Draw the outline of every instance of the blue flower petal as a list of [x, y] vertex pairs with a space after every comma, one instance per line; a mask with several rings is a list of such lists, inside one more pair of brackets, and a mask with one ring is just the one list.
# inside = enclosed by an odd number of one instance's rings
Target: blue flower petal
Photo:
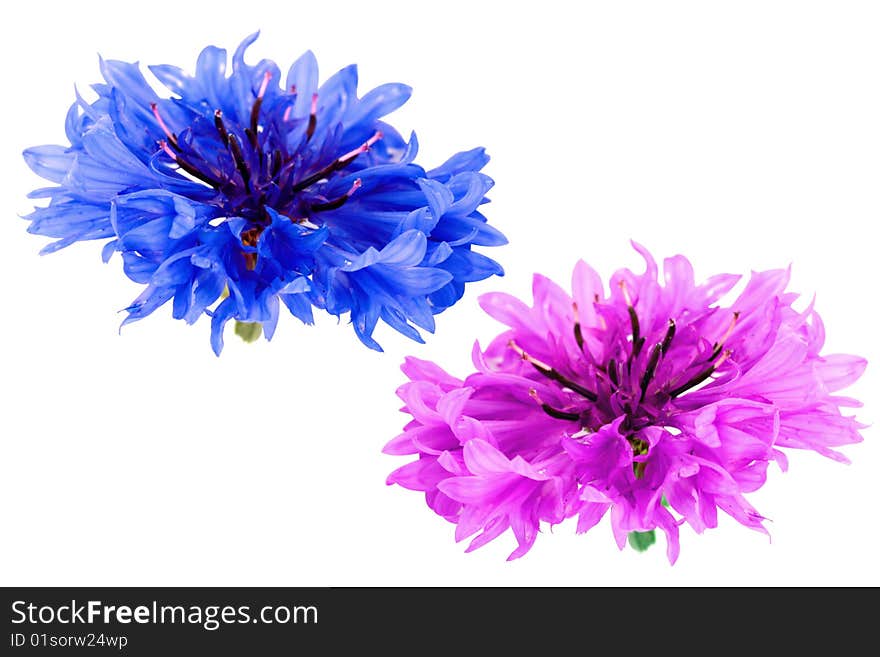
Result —
[[436, 221], [440, 219], [455, 202], [455, 198], [452, 191], [444, 184], [434, 180], [426, 179], [421, 179], [417, 181], [420, 188], [425, 196], [432, 214]]
[[368, 347], [377, 351], [383, 351], [380, 345], [371, 337], [379, 318], [380, 312], [380, 308], [378, 304], [368, 301], [365, 308], [352, 309], [352, 323], [356, 334], [361, 341]]
[[430, 294], [428, 298], [437, 314], [454, 305], [458, 300], [462, 298], [464, 291], [464, 282], [453, 278], [448, 284]]
[[225, 288], [225, 276], [219, 274], [213, 271], [206, 270], [199, 273], [195, 281], [192, 301], [189, 311], [183, 318], [187, 323], [192, 324], [205, 313], [206, 309], [214, 303], [221, 295]]
[[353, 64], [342, 69], [328, 79], [317, 91], [321, 123], [332, 125], [339, 123], [352, 102], [357, 102], [357, 95], [356, 91], [358, 79], [357, 66]]
[[296, 98], [292, 114], [293, 118], [304, 118], [309, 116], [312, 98], [313, 94], [317, 92], [318, 86], [318, 63], [312, 51], [305, 51], [294, 63], [290, 68], [286, 80], [286, 89], [296, 88]]
[[150, 103], [157, 102], [159, 99], [155, 92], [147, 82], [136, 63], [130, 63], [100, 58], [100, 65], [102, 74], [109, 87], [117, 90], [146, 110], [149, 110]]
[[453, 252], [453, 247], [449, 243], [443, 242], [438, 243], [432, 242], [430, 246], [426, 251], [426, 255], [421, 264], [425, 266], [433, 267], [445, 261]]
[[392, 83], [381, 85], [370, 91], [356, 103], [351, 105], [343, 118], [344, 125], [366, 124], [371, 123], [395, 110], [405, 103], [411, 95], [413, 89], [406, 84]]
[[478, 206], [484, 202], [486, 193], [490, 190], [494, 183], [488, 176], [475, 172], [465, 172], [454, 175], [447, 183], [450, 193], [456, 200], [449, 206], [446, 214], [453, 216], [467, 216], [476, 210]]
[[432, 213], [428, 207], [423, 207], [409, 213], [399, 224], [393, 234], [396, 237], [403, 232], [409, 230], [417, 230], [427, 235], [431, 234], [440, 219]]
[[170, 65], [150, 65], [148, 68], [158, 80], [172, 92], [181, 96], [185, 95], [187, 89], [192, 82], [192, 78], [188, 75], [179, 67]]
[[26, 164], [38, 175], [56, 183], [62, 183], [67, 175], [76, 155], [63, 146], [53, 145], [45, 145], [26, 149], [23, 154]]
[[273, 294], [264, 296], [264, 317], [262, 321], [263, 334], [267, 340], [271, 340], [276, 329], [279, 317], [279, 301], [277, 296]]
[[170, 287], [163, 287], [150, 285], [146, 289], [130, 306], [125, 309], [128, 313], [127, 317], [121, 322], [121, 327], [146, 317], [173, 297], [174, 293], [174, 288]]
[[126, 276], [136, 283], [144, 284], [149, 283], [159, 264], [149, 260], [133, 252], [125, 252], [122, 254], [124, 270]]
[[223, 334], [224, 329], [227, 322], [231, 318], [235, 308], [235, 301], [230, 297], [219, 304], [213, 313], [211, 324], [211, 345], [215, 354], [219, 356], [224, 345]]
[[113, 236], [113, 228], [110, 222], [110, 211], [106, 204], [93, 204], [71, 201], [52, 204], [45, 208], [38, 208], [25, 218], [32, 222], [28, 228], [30, 233], [59, 238], [73, 238], [77, 240], [94, 239]]
[[419, 343], [424, 343], [424, 340], [416, 329], [407, 323], [407, 316], [399, 310], [393, 307], [383, 306], [380, 315], [383, 321], [402, 334]]
[[379, 262], [388, 265], [403, 267], [410, 267], [418, 265], [424, 258], [427, 247], [427, 239], [423, 232], [416, 230], [409, 230], [394, 239], [382, 249], [379, 255]]
[[210, 107], [216, 109], [224, 109], [229, 105], [226, 101], [226, 74], [227, 50], [208, 45], [199, 55], [196, 66], [195, 82], [190, 93], [182, 94], [183, 98], [195, 106], [199, 101], [203, 101]]
[[304, 294], [279, 294], [280, 299], [294, 316], [304, 323], [310, 325], [314, 323], [311, 300]]
[[112, 240], [106, 243], [102, 249], [102, 260], [105, 264], [110, 260], [112, 256], [116, 251], [118, 247], [118, 240]]
[[426, 267], [413, 267], [402, 269], [395, 268], [392, 272], [389, 268], [381, 264], [376, 266], [381, 268], [380, 273], [388, 289], [413, 297], [427, 295], [439, 289], [453, 279], [453, 274], [445, 269]]
[[380, 261], [381, 257], [380, 252], [373, 247], [368, 247], [363, 253], [356, 257], [345, 265], [341, 270], [348, 272], [354, 272], [371, 266]]
[[495, 261], [479, 253], [463, 248], [456, 248], [450, 256], [439, 266], [451, 273], [455, 279], [464, 282], [472, 282], [482, 280], [493, 275], [503, 276], [504, 272], [502, 267]]
[[406, 317], [417, 326], [431, 333], [435, 332], [435, 322], [432, 310], [426, 298], [400, 298], [398, 302]]
[[468, 151], [457, 153], [450, 158], [443, 164], [427, 173], [428, 177], [443, 183], [448, 182], [451, 177], [457, 173], [464, 171], [479, 171], [488, 163], [489, 157], [486, 153], [484, 148], [480, 147]]

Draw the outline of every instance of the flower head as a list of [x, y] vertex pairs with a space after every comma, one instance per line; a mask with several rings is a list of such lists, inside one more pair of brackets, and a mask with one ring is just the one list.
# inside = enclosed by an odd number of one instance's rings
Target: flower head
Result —
[[127, 309], [126, 323], [140, 319], [172, 300], [174, 317], [192, 323], [205, 313], [212, 317], [212, 346], [219, 355], [227, 320], [259, 324], [268, 339], [274, 332], [281, 302], [305, 324], [313, 321], [312, 306], [338, 316], [349, 312], [357, 336], [369, 347], [381, 349], [371, 336], [379, 318], [412, 339], [422, 341], [417, 328], [434, 331], [434, 316], [461, 298], [466, 283], [504, 272], [496, 262], [472, 250], [472, 246], [496, 246], [507, 241], [478, 211], [494, 181], [479, 171], [489, 159], [482, 148], [459, 153], [437, 168], [427, 171], [415, 163], [418, 146], [414, 133], [407, 142], [380, 118], [404, 104], [412, 91], [404, 84], [385, 84], [358, 98], [356, 66], [346, 67], [318, 86], [318, 65], [309, 51], [297, 60], [283, 79], [277, 64], [267, 59], [250, 66], [243, 58], [256, 33], [245, 39], [232, 57], [232, 74], [226, 75], [227, 51], [209, 46], [199, 56], [194, 76], [168, 64], [148, 68], [175, 95], [161, 98], [147, 82], [137, 64], [101, 60], [104, 83], [93, 85], [98, 100], [88, 103], [78, 95], [65, 121], [70, 146], [50, 145], [26, 149], [23, 157], [34, 171], [56, 185], [34, 191], [30, 197], [51, 200], [28, 216], [30, 232], [57, 239], [42, 251], [51, 252], [82, 240], [108, 239], [103, 252], [105, 261], [119, 251], [127, 277], [147, 287]]
[[789, 270], [755, 272], [729, 307], [717, 302], [737, 284], [740, 276], [721, 274], [696, 285], [691, 264], [681, 255], [664, 260], [662, 283], [650, 253], [635, 245], [648, 265], [643, 275], [624, 269], [613, 274], [607, 292], [598, 274], [582, 261], [574, 269], [571, 295], [543, 276], [535, 275], [532, 307], [507, 294], [493, 293], [480, 297], [482, 309], [509, 327], [483, 351], [475, 344], [473, 352], [474, 373], [461, 381], [429, 362], [408, 358], [402, 368], [411, 380], [397, 391], [413, 421], [384, 448], [387, 454], [419, 456], [390, 475], [387, 483], [425, 492], [429, 507], [456, 525], [457, 541], [476, 534], [467, 550], [477, 548], [511, 528], [518, 544], [511, 559], [529, 551], [543, 523], [555, 524], [576, 515], [578, 532], [587, 532], [609, 512], [616, 543], [623, 549], [629, 535], [661, 529], [667, 534], [669, 560], [674, 563], [679, 553], [679, 526], [687, 522], [697, 533], [716, 526], [719, 509], [748, 527], [765, 533], [764, 518], [744, 497], [764, 485], [771, 460], [786, 470], [785, 448], [807, 449], [841, 462], [848, 460], [834, 448], [861, 441], [860, 424], [839, 409], [860, 406], [857, 401], [833, 394], [859, 378], [867, 362], [853, 355], [821, 355], [825, 329], [812, 303], [802, 312], [791, 307], [798, 295], [786, 291]]

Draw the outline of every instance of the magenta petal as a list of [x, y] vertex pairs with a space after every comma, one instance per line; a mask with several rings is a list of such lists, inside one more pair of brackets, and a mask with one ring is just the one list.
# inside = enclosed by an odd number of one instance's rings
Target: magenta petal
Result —
[[521, 515], [515, 515], [510, 518], [511, 528], [518, 542], [518, 547], [508, 557], [508, 561], [517, 559], [525, 555], [532, 547], [537, 537], [537, 528], [536, 524], [528, 520]]
[[461, 444], [456, 437], [446, 425], [428, 425], [420, 428], [421, 430], [415, 429], [410, 431], [412, 444], [422, 454], [437, 456], [446, 451], [458, 448]]
[[667, 557], [671, 565], [675, 564], [680, 554], [679, 528], [677, 523], [669, 512], [661, 506], [656, 509], [654, 518], [657, 524], [666, 534], [667, 542]]
[[460, 452], [456, 451], [456, 453], [445, 451], [439, 455], [437, 459], [439, 465], [452, 474], [458, 476], [467, 476], [470, 474], [465, 466]]
[[732, 475], [741, 492], [745, 493], [757, 491], [766, 482], [768, 461], [756, 461], [750, 465], [732, 473]]
[[436, 456], [445, 451], [459, 446], [459, 442], [446, 425], [420, 425], [409, 429], [388, 443], [383, 449], [385, 454], [401, 455], [422, 453]]
[[590, 485], [584, 485], [580, 491], [580, 499], [587, 502], [601, 503], [606, 504], [611, 502], [610, 498], [605, 494]]
[[463, 387], [451, 391], [443, 395], [439, 400], [437, 404], [437, 411], [440, 416], [450, 427], [454, 427], [461, 416], [465, 405], [473, 392], [473, 388]]
[[842, 354], [836, 354], [817, 359], [816, 368], [825, 386], [829, 392], [835, 392], [844, 388], [855, 382], [863, 373], [867, 365], [867, 360], [854, 356]]
[[420, 451], [413, 444], [411, 435], [407, 432], [404, 432], [387, 443], [383, 448], [383, 453], [391, 455], [405, 455], [416, 454]]
[[510, 463], [511, 471], [523, 477], [536, 481], [543, 481], [549, 479], [550, 475], [541, 472], [520, 456], [518, 455], [514, 457]]
[[774, 449], [772, 452], [774, 459], [777, 463], [779, 467], [782, 472], [786, 472], [788, 469], [788, 458], [782, 451]]
[[460, 502], [453, 500], [438, 490], [434, 489], [425, 493], [426, 503], [436, 514], [451, 522], [457, 522], [462, 506]]
[[624, 418], [620, 417], [611, 423], [600, 428], [597, 432], [589, 434], [578, 439], [563, 438], [562, 445], [566, 452], [571, 458], [586, 481], [610, 478], [615, 471], [631, 467], [633, 456], [631, 447], [624, 436], [620, 432], [620, 427]]
[[712, 406], [707, 406], [702, 409], [695, 419], [693, 436], [709, 447], [718, 447], [722, 444], [714, 423], [716, 416], [716, 408]]
[[448, 374], [433, 362], [422, 360], [408, 355], [400, 369], [412, 380], [422, 380], [431, 381], [435, 383], [445, 390], [452, 390], [462, 385], [462, 381]]
[[509, 521], [504, 517], [499, 516], [488, 522], [482, 532], [472, 539], [465, 551], [470, 552], [485, 545], [499, 536], [510, 527]]
[[503, 293], [488, 293], [480, 296], [478, 300], [480, 306], [489, 315], [500, 322], [512, 328], [534, 333], [539, 331], [540, 327], [536, 325], [532, 317], [530, 308], [520, 300], [510, 295]]
[[584, 261], [577, 261], [572, 277], [572, 290], [574, 302], [577, 304], [579, 317], [581, 324], [586, 327], [592, 327], [597, 325], [597, 316], [594, 306], [596, 298], [604, 301], [605, 295], [602, 281], [597, 272]]
[[627, 543], [629, 532], [642, 528], [637, 526], [632, 521], [632, 510], [625, 501], [621, 504], [614, 504], [611, 508], [611, 521], [612, 531], [619, 550], [623, 550]]
[[437, 459], [428, 457], [402, 466], [390, 474], [386, 481], [387, 485], [396, 484], [412, 490], [427, 491], [437, 487], [440, 482], [449, 476], [449, 472], [438, 463]]
[[415, 381], [398, 388], [398, 395], [406, 404], [405, 410], [417, 420], [423, 424], [436, 424], [443, 421], [436, 409], [436, 403], [442, 392], [435, 384], [422, 381]]
[[451, 498], [462, 503], [478, 505], [499, 491], [499, 483], [495, 478], [476, 476], [459, 476], [442, 480], [437, 484], [437, 488]]
[[670, 314], [674, 314], [689, 306], [694, 289], [694, 272], [691, 263], [682, 256], [675, 256], [670, 258], [666, 258], [663, 263], [664, 279], [671, 292], [667, 301]]
[[510, 472], [511, 468], [510, 460], [501, 452], [486, 441], [476, 439], [467, 442], [464, 446], [464, 461], [470, 472], [476, 475], [487, 475]]
[[491, 444], [495, 444], [496, 440], [487, 424], [471, 417], [463, 416], [456, 423], [452, 430], [458, 441], [462, 444], [472, 440], [478, 439]]
[[610, 503], [599, 503], [587, 502], [582, 506], [578, 515], [577, 533], [584, 533], [596, 525], [604, 516], [610, 507]]

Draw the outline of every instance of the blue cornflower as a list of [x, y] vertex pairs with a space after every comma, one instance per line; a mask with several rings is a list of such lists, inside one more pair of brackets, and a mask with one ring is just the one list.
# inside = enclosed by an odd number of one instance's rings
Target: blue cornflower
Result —
[[383, 84], [358, 99], [356, 66], [346, 67], [319, 86], [317, 61], [308, 51], [291, 66], [282, 87], [279, 66], [267, 59], [253, 66], [244, 63], [245, 52], [258, 35], [246, 37], [232, 57], [232, 75], [226, 76], [227, 51], [211, 46], [200, 53], [194, 77], [169, 64], [148, 68], [175, 96], [161, 99], [146, 81], [136, 63], [100, 60], [105, 83], [92, 85], [99, 98], [90, 104], [78, 96], [67, 115], [66, 132], [71, 146], [48, 145], [27, 149], [23, 156], [33, 171], [57, 185], [33, 191], [31, 198], [50, 198], [50, 203], [27, 216], [30, 232], [58, 239], [42, 250], [49, 253], [82, 240], [109, 239], [102, 252], [105, 262], [120, 251], [126, 276], [146, 287], [128, 308], [123, 324], [143, 318], [170, 300], [174, 317], [193, 324], [203, 313], [212, 317], [211, 345], [220, 354], [226, 322], [260, 325], [267, 339], [273, 336], [282, 303], [305, 324], [313, 323], [312, 306], [338, 316], [348, 312], [356, 334], [367, 347], [382, 350], [371, 336], [379, 318], [413, 340], [423, 341], [416, 327], [434, 332], [434, 316], [461, 298], [466, 283], [504, 274], [500, 265], [471, 247], [504, 245], [506, 238], [478, 211], [494, 181], [479, 171], [489, 160], [482, 147], [457, 154], [438, 168], [426, 171], [414, 162], [419, 147], [414, 133], [407, 142], [380, 118], [404, 104], [412, 91], [406, 84]]

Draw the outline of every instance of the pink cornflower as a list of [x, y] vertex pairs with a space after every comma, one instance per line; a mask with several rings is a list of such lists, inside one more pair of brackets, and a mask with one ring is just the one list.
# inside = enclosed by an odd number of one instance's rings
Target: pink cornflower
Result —
[[509, 327], [484, 350], [475, 343], [472, 356], [476, 371], [461, 381], [430, 362], [409, 357], [401, 368], [411, 380], [397, 390], [413, 420], [383, 449], [387, 454], [419, 456], [390, 475], [387, 482], [425, 493], [428, 507], [455, 524], [457, 541], [473, 536], [467, 551], [480, 547], [510, 529], [519, 545], [508, 558], [519, 558], [531, 548], [543, 523], [554, 525], [576, 515], [578, 533], [591, 529], [609, 512], [614, 535], [621, 550], [630, 536], [639, 539], [659, 527], [667, 536], [667, 556], [673, 564], [679, 555], [679, 527], [686, 522], [698, 533], [717, 526], [719, 509], [747, 527], [766, 533], [764, 518], [744, 497], [764, 485], [771, 460], [786, 470], [785, 448], [808, 449], [837, 461], [849, 462], [835, 447], [862, 441], [859, 422], [839, 409], [860, 406], [858, 401], [834, 394], [860, 377], [867, 361], [851, 354], [821, 355], [825, 329], [812, 303], [802, 312], [791, 307], [799, 295], [785, 291], [790, 273], [784, 269], [753, 273], [741, 294], [727, 307], [717, 303], [741, 278], [722, 273], [697, 286], [690, 262], [681, 255], [664, 260], [662, 282], [655, 261], [644, 248], [634, 245], [648, 265], [643, 275], [622, 268], [612, 276], [607, 292], [598, 274], [582, 260], [574, 269], [571, 295], [544, 276], [534, 275], [532, 307], [504, 293], [485, 294], [479, 301], [485, 311]]

